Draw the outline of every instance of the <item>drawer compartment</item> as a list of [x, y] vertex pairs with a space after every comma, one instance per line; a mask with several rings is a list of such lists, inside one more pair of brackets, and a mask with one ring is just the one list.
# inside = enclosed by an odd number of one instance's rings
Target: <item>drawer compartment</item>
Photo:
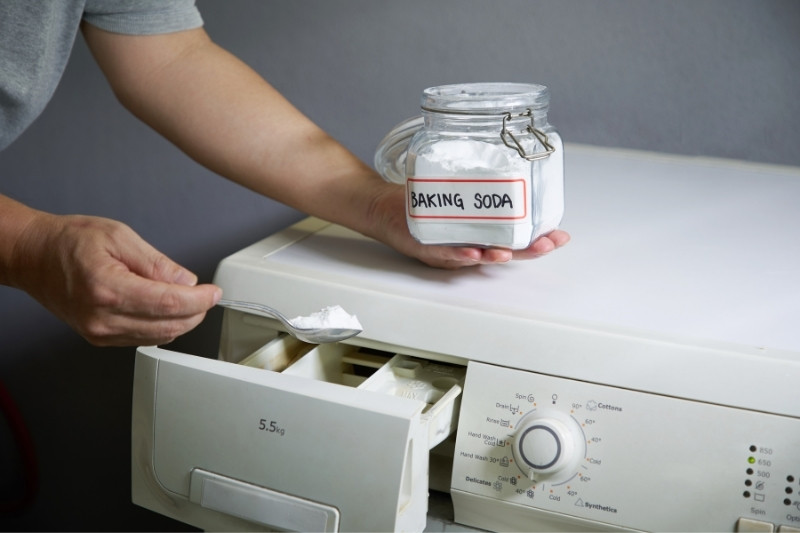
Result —
[[[268, 492], [270, 500], [302, 500], [310, 503], [297, 508], [327, 515], [334, 508], [340, 515], [326, 522], [348, 531], [423, 530], [426, 517], [429, 449], [454, 430], [465, 368], [345, 345], [305, 345], [288, 336], [279, 336], [236, 364], [149, 347], [138, 349], [134, 384], [133, 443], [133, 502], [202, 528], [251, 529], [276, 527], [260, 514], [225, 515], [225, 506], [204, 507], [200, 474], [216, 492], [230, 490], [240, 495], [244, 489], [254, 502]], [[225, 493], [214, 496], [214, 502], [224, 501]]]

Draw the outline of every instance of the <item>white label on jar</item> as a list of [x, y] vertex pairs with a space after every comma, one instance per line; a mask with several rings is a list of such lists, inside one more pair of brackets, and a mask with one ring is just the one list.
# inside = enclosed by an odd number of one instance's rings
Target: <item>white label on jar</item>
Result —
[[458, 178], [415, 178], [409, 177], [407, 181], [407, 206], [409, 217], [421, 222], [428, 221], [471, 222], [479, 221], [490, 222], [506, 222], [526, 219], [530, 213], [530, 198], [528, 181], [523, 178], [498, 178], [494, 179]]

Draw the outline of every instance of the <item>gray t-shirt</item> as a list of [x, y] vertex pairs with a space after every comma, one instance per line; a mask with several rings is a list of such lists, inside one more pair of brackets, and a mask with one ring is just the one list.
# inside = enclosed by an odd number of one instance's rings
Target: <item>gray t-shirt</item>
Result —
[[1, 0], [0, 5], [0, 150], [6, 148], [37, 118], [51, 98], [63, 73], [74, 43], [81, 20], [109, 32], [140, 35], [167, 33], [201, 27], [203, 22], [193, 0]]

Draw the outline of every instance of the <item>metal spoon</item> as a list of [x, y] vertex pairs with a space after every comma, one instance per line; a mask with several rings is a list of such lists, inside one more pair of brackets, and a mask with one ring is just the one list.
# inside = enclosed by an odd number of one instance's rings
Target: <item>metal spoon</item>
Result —
[[251, 311], [259, 315], [276, 319], [282, 323], [288, 332], [291, 335], [302, 341], [314, 344], [319, 344], [343, 341], [360, 333], [362, 329], [330, 328], [297, 328], [284, 314], [269, 306], [253, 302], [225, 299], [224, 298], [219, 300], [217, 305], [228, 308], [241, 311]]

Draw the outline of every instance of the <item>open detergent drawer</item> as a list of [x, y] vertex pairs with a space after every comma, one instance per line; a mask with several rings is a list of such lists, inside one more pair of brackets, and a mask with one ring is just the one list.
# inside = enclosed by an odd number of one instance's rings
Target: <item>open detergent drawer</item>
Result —
[[341, 344], [309, 345], [283, 335], [264, 345], [237, 364], [188, 355], [151, 347], [138, 349], [134, 383], [132, 442], [133, 503], [201, 528], [213, 530], [368, 531], [423, 531], [426, 522], [429, 450], [455, 431], [465, 368]]

